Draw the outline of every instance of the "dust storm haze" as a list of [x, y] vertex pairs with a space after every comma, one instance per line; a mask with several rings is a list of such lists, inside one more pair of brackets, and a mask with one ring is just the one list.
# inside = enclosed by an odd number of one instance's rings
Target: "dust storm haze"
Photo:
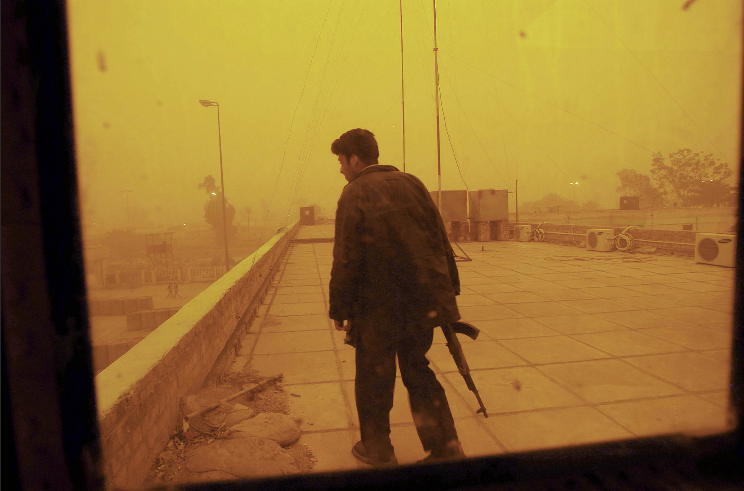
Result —
[[[377, 134], [383, 163], [403, 168], [400, 22], [399, 1], [157, 1], [101, 2], [73, 0], [68, 3], [75, 128], [83, 220], [86, 231], [205, 225], [204, 207], [209, 195], [196, 187], [211, 175], [221, 190], [217, 108], [199, 105], [201, 99], [218, 102], [226, 198], [236, 211], [234, 222], [275, 228], [297, 219], [299, 205], [318, 204], [331, 219], [344, 181], [329, 145], [344, 131], [361, 126]], [[603, 208], [617, 208], [618, 171], [628, 168], [647, 175], [654, 152], [666, 155], [683, 148], [710, 154], [737, 170], [740, 72], [741, 2], [547, 0], [437, 1], [437, 30], [443, 110], [441, 148], [443, 189], [513, 189], [518, 178], [520, 202], [535, 201], [553, 192], [581, 203], [593, 201]], [[430, 190], [437, 189], [437, 167], [432, 8], [429, 2], [403, 1], [406, 170], [421, 178]]]

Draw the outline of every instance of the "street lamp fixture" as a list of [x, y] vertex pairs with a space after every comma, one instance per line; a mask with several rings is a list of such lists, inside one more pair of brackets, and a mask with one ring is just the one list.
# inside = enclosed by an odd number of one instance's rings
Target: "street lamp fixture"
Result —
[[[219, 149], [220, 161], [220, 172], [222, 191], [222, 201], [223, 223], [223, 229], [225, 253], [225, 264], [226, 272], [230, 270], [227, 237], [226, 209], [225, 204], [225, 194], [224, 179], [222, 158], [221, 139], [221, 132], [219, 112], [219, 103], [207, 100], [199, 100], [199, 103], [205, 107], [217, 106], [218, 134]], [[212, 195], [217, 195], [213, 191]]]
[[130, 219], [129, 209], [128, 202], [128, 194], [132, 192], [132, 190], [123, 190], [119, 192], [121, 192], [125, 194], [126, 199], [127, 219], [127, 228], [131, 230]]
[[573, 198], [574, 204], [575, 202], [578, 207], [578, 203], [576, 203], [576, 186], [578, 186], [578, 181], [576, 182], [574, 182], [568, 183], [573, 186]]

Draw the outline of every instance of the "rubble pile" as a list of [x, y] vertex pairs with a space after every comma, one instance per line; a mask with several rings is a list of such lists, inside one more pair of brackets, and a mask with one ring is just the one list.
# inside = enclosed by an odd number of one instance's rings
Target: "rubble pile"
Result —
[[233, 377], [225, 383], [204, 389], [181, 400], [182, 424], [154, 464], [147, 482], [152, 485], [231, 480], [294, 474], [310, 471], [315, 460], [306, 446], [297, 444], [300, 437], [299, 422], [288, 415], [287, 395], [281, 387], [280, 380], [259, 379], [255, 375], [238, 377]]

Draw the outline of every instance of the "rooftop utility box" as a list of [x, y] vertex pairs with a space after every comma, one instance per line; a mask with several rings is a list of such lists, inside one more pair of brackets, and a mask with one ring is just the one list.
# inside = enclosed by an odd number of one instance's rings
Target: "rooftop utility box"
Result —
[[469, 192], [470, 206], [470, 219], [476, 221], [489, 221], [508, 220], [508, 190], [483, 189], [483, 190], [473, 191]]
[[[464, 190], [453, 190], [449, 191], [442, 191], [442, 200], [440, 213], [444, 222], [461, 221], [465, 221], [468, 219], [467, 214], [467, 192]], [[436, 206], [438, 204], [438, 191], [431, 191], [430, 194]]]
[[520, 224], [515, 226], [515, 240], [522, 242], [529, 242], [531, 237], [531, 231], [532, 233], [531, 225], [528, 224], [524, 225]]
[[300, 207], [300, 225], [315, 225], [314, 212], [314, 206], [307, 207]]
[[639, 210], [639, 196], [620, 196], [620, 205], [619, 210]]

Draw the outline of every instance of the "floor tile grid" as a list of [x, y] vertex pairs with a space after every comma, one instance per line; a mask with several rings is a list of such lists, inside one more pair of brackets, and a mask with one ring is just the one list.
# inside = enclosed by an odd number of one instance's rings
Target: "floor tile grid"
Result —
[[[506, 258], [513, 259], [510, 253], [495, 253], [487, 254], [491, 260], [481, 258], [484, 263], [509, 267], [510, 264], [516, 267], [512, 269], [521, 269], [527, 266], [537, 266], [541, 269], [569, 272], [569, 270], [579, 271], [580, 267], [571, 264], [570, 260], [574, 257], [585, 257], [595, 259], [609, 259], [609, 262], [617, 262], [618, 256], [597, 256], [598, 253], [571, 248], [573, 249], [567, 249], [566, 254], [556, 254], [552, 251], [536, 254], [533, 252], [534, 259], [522, 260], [518, 262], [513, 260], [507, 261], [498, 261], [499, 259]], [[560, 258], [565, 256], [570, 259], [565, 261], [566, 265], [560, 265], [561, 261], [557, 260], [553, 264], [553, 266], [547, 266], [543, 261], [547, 258]], [[591, 271], [601, 272], [606, 269], [613, 269], [613, 266], [601, 265], [596, 265], [596, 267], [587, 267]], [[649, 258], [649, 260], [639, 261], [637, 262], [644, 263], [652, 261], [656, 263], [656, 258]], [[634, 267], [630, 269], [641, 267], [632, 263], [626, 263], [626, 265]], [[514, 248], [509, 248], [507, 244], [499, 244], [499, 247], [508, 248], [514, 251]], [[643, 275], [652, 273], [643, 271]], [[573, 254], [568, 254], [569, 251], [573, 251]], [[585, 268], [587, 265], [583, 264]]]
[[[500, 440], [492, 430], [486, 423], [484, 417], [473, 409], [473, 402], [475, 398], [474, 394], [468, 390], [467, 394], [463, 394], [451, 383], [449, 379], [445, 377], [437, 376], [437, 378], [444, 388], [449, 400], [453, 394], [463, 403], [472, 410], [472, 419], [477, 423], [478, 427], [494, 441], [501, 451], [508, 452], [507, 448]], [[438, 374], [443, 373], [434, 361], [430, 361], [430, 363]], [[459, 419], [455, 419], [455, 423], [456, 429]]]
[[[336, 367], [338, 375], [338, 381], [344, 401], [345, 410], [347, 418], [347, 430], [351, 430], [356, 427], [351, 404], [350, 397], [344, 386], [344, 377], [342, 365], [342, 361], [339, 355], [338, 337], [332, 335], [333, 349], [333, 355], [336, 363]], [[322, 274], [318, 258], [317, 249], [313, 243], [313, 260], [318, 277], [321, 281], [324, 307], [327, 313], [329, 306], [329, 301], [325, 287], [322, 280]], [[335, 334], [335, 327], [330, 317], [327, 322], [332, 334]], [[310, 430], [305, 433], [312, 433]]]
[[[645, 401], [664, 400], [681, 395], [691, 395], [699, 399], [707, 401], [705, 394], [715, 394], [719, 391], [691, 391], [671, 381], [665, 379], [640, 367], [628, 363], [625, 359], [649, 355], [642, 355], [619, 357], [583, 342], [568, 334], [568, 337], [583, 344], [588, 347], [605, 353], [608, 357], [594, 360], [590, 359], [584, 361], [610, 360], [614, 359], [622, 362], [631, 368], [639, 371], [661, 382], [672, 386], [683, 393], [671, 396], [667, 395], [618, 400], [611, 402], [593, 403], [587, 400], [569, 386], [555, 378], [540, 367], [555, 365], [565, 365], [575, 362], [533, 363], [497, 340], [493, 340], [505, 349], [523, 360], [526, 365], [520, 366], [533, 368], [555, 384], [583, 401], [585, 406], [590, 407], [598, 411], [614, 423], [635, 436], [642, 436], [631, 427], [623, 424], [606, 411], [602, 411], [602, 406], [612, 404]], [[519, 411], [514, 411], [498, 413], [500, 415], [506, 415], [554, 411], [556, 407], [547, 407], [545, 408], [536, 408]], [[687, 351], [697, 351], [682, 347]], [[561, 406], [567, 408], [580, 406]], [[477, 368], [471, 372], [478, 372]]]
[[[311, 445], [319, 452], [317, 456], [321, 459], [318, 471], [341, 468], [359, 468], [363, 467], [345, 451], [353, 445], [353, 427], [350, 423], [350, 409], [348, 400], [345, 400], [346, 427], [338, 429], [302, 430], [303, 439], [318, 443]], [[302, 263], [306, 264], [311, 260], [314, 264], [315, 275], [319, 273], [319, 262], [314, 250], [309, 254], [302, 254]], [[334, 362], [338, 380], [343, 378], [340, 374], [339, 359], [337, 355], [337, 348], [335, 340], [332, 335]], [[338, 452], [333, 450], [329, 450], [328, 439], [336, 439], [339, 445], [332, 445], [333, 449], [343, 447], [344, 451]], [[322, 302], [325, 309], [327, 302], [322, 280], [320, 289], [324, 292]], [[305, 382], [291, 385], [308, 387], [314, 385], [314, 382]], [[343, 398], [347, 398], [342, 386], [339, 388]], [[332, 325], [328, 319], [328, 329], [333, 331]], [[297, 258], [301, 255], [295, 254], [289, 256]]]
[[[301, 430], [302, 438], [308, 439], [319, 438], [339, 438], [350, 447], [353, 443], [353, 433], [355, 429], [352, 419], [352, 413], [347, 394], [344, 389], [339, 357], [335, 338], [331, 336], [334, 348], [332, 352], [334, 357], [338, 378], [337, 382], [344, 400], [344, 410], [346, 417], [346, 427], [338, 429]], [[293, 245], [287, 256], [287, 260], [283, 262], [278, 279], [272, 282], [274, 288], [273, 297], [277, 296], [286, 268], [291, 265], [288, 259], [293, 257], [293, 249], [299, 245]], [[316, 274], [320, 274], [317, 258], [314, 249], [311, 254], [303, 254], [304, 264], [308, 261], [314, 261]], [[347, 459], [340, 467], [349, 468], [360, 468], [365, 467], [354, 459]], [[316, 382], [305, 382], [289, 385], [304, 386], [313, 386]], [[327, 307], [327, 300], [325, 289], [321, 288], [323, 292], [323, 305]], [[331, 458], [339, 459], [345, 452], [338, 454], [334, 453]], [[319, 444], [320, 451], [327, 451], [325, 444]], [[273, 298], [269, 301], [267, 315], [273, 303]], [[333, 327], [329, 318], [328, 329], [332, 331]], [[256, 335], [256, 344], [260, 336]], [[301, 255], [295, 254], [295, 259]], [[319, 471], [324, 470], [322, 466]]]
[[[587, 400], [578, 393], [549, 374], [539, 368], [542, 366], [549, 365], [564, 365], [570, 362], [535, 364], [511, 350], [502, 343], [498, 343], [505, 349], [522, 359], [527, 365], [523, 365], [534, 369], [546, 378], [559, 387], [583, 401], [583, 406], [562, 406], [562, 408], [581, 407], [589, 407], [601, 413], [611, 421], [631, 434], [637, 436], [633, 429], [623, 424], [612, 416], [601, 411], [599, 407], [602, 404], [596, 404]], [[499, 415], [508, 415], [526, 413], [533, 413], [555, 411], [557, 407], [546, 407], [544, 408], [535, 408], [519, 411], [514, 411], [499, 413]], [[651, 398], [644, 398], [641, 400], [649, 400], [666, 398], [666, 396], [660, 396]], [[598, 350], [608, 355], [608, 359], [617, 358], [601, 350]], [[588, 345], [590, 348], [597, 349]], [[626, 403], [631, 401], [622, 401]], [[500, 445], [503, 444], [497, 440]]]
[[[677, 389], [690, 394], [695, 394], [698, 392], [689, 390], [669, 380], [663, 378], [628, 362], [627, 359], [670, 354], [676, 354], [682, 352], [695, 352], [697, 351], [681, 346], [682, 349], [677, 351], [655, 352], [651, 354], [616, 356], [600, 348], [585, 342], [580, 339], [576, 339], [576, 335], [566, 336], [586, 346], [599, 351], [607, 355], [607, 358], [601, 358], [601, 360], [617, 360], [622, 362], [632, 368], [640, 371], [666, 384], [672, 385]], [[534, 366], [539, 370], [539, 367], [544, 366], [565, 364], [570, 362], [558, 362], [554, 363], [542, 363]], [[646, 397], [634, 400], [662, 398], [668, 396], [658, 396], [656, 397]]]
[[[247, 362], [245, 367], [251, 367], [255, 349], [259, 341], [266, 317], [277, 294], [278, 288], [281, 278], [286, 266], [289, 254], [284, 253], [287, 255], [280, 261], [280, 266], [271, 281], [266, 296], [270, 297], [268, 301], [264, 298], [259, 309], [257, 320], [258, 321], [258, 330], [254, 332], [251, 330], [253, 344], [247, 354]], [[279, 274], [279, 279], [275, 278]]]
[[[650, 290], [640, 287], [640, 288], [636, 285], [630, 285], [624, 290], [628, 290], [631, 292], [636, 292], [636, 294], [640, 293], [653, 291], [658, 290], [659, 286], [651, 286], [660, 284], [655, 281], [645, 281], [639, 279], [638, 282], [640, 284], [648, 284], [651, 288]], [[728, 312], [730, 311], [730, 307], [728, 306], [726, 301], [719, 301], [709, 305], [701, 305], [702, 307], [717, 311]], [[730, 275], [730, 273], [724, 272], [715, 275], [710, 273], [705, 275], [707, 279], [718, 277], [722, 275]], [[672, 287], [665, 287], [669, 289], [668, 291], [673, 291], [679, 292], [680, 295], [684, 294], [685, 291], [689, 291], [689, 286], [687, 290], [679, 288], [673, 290]], [[485, 296], [499, 303], [497, 299], [487, 294], [481, 294], [481, 296]], [[551, 299], [545, 295], [541, 295], [539, 290], [533, 293], [544, 298]], [[624, 305], [621, 300], [620, 302], [623, 306], [622, 310], [631, 310], [628, 305]], [[694, 282], [688, 282], [692, 285], [693, 284], [701, 283], [702, 281], [695, 280]], [[519, 288], [520, 285], [517, 283], [511, 283], [514, 287]], [[485, 274], [493, 279], [493, 277], [498, 278], [498, 275], [491, 275]], [[682, 271], [678, 268], [668, 268], [674, 271]], [[721, 297], [715, 297], [711, 296], [710, 300], [712, 301]], [[476, 270], [478, 266], [474, 265], [470, 269]], [[589, 289], [582, 289], [585, 293], [592, 294], [587, 291]], [[699, 275], [702, 273], [689, 273], [692, 275]], [[705, 279], [705, 278], [696, 277], [700, 280]], [[705, 295], [702, 292], [698, 295]], [[474, 303], [470, 303], [465, 305], [471, 305]], [[546, 274], [541, 276], [545, 278]], [[519, 289], [523, 291], [522, 287]], [[625, 296], [631, 296], [630, 294]], [[617, 301], [612, 303], [618, 303]], [[665, 281], [662, 285], [667, 282]]]
[[[716, 391], [702, 391], [704, 392], [699, 392], [700, 396], [702, 396], [708, 394], [715, 394], [718, 392]], [[658, 379], [664, 383], [670, 383], [670, 381], [664, 379], [659, 377], [657, 377], [652, 374], [648, 374], [648, 375], [657, 379]], [[462, 398], [469, 396], [472, 398], [472, 394], [470, 394], [469, 391], [465, 391], [469, 393], [467, 394], [463, 395], [458, 392], [458, 396]], [[405, 424], [401, 423], [398, 424], [393, 426], [406, 426]], [[503, 347], [503, 343], [498, 343], [498, 340], [493, 340], [495, 341], [500, 345]], [[632, 367], [640, 371], [644, 371], [639, 369], [639, 368], [640, 367]], [[320, 261], [317, 261], [318, 267], [320, 266]], [[325, 261], [329, 266], [330, 262], [329, 261]], [[567, 390], [572, 393], [574, 392], [569, 390], [571, 389], [565, 389]], [[503, 446], [499, 441], [500, 447], [504, 447]], [[562, 386], [562, 383], [557, 385]], [[322, 273], [321, 275], [321, 279], [323, 277]], [[621, 358], [619, 357], [612, 357], [615, 358]], [[504, 347], [504, 349], [509, 349], [505, 347]], [[679, 389], [683, 391], [685, 390], [683, 389]], [[687, 392], [692, 392], [690, 391], [684, 391]], [[597, 348], [592, 347], [592, 348], [597, 349]], [[470, 275], [465, 275], [468, 276], [472, 276]], [[499, 275], [495, 275], [493, 276], [497, 276]], [[536, 410], [534, 411], [538, 411], [540, 410]], [[580, 343], [580, 340], [576, 340], [579, 341]], [[497, 440], [498, 439], [494, 440], [497, 441]], [[323, 255], [326, 256], [328, 255]], [[325, 275], [328, 276], [330, 275]]]
[[[539, 369], [542, 364], [534, 364], [515, 351], [510, 349], [498, 339], [493, 339], [489, 338], [501, 347], [515, 356], [522, 360], [524, 364], [520, 365], [500, 367], [496, 369], [470, 369], [471, 373], [477, 373], [478, 371], [505, 370], [512, 368], [523, 368], [527, 367], [535, 369], [549, 380], [561, 388], [583, 401], [583, 405], [574, 405], [555, 407], [533, 408], [517, 411], [511, 411], [495, 413], [490, 413], [494, 416], [507, 416], [517, 414], [548, 412], [554, 411], [558, 409], [564, 409], [580, 407], [590, 407], [596, 410], [595, 404], [591, 403]], [[497, 444], [505, 453], [511, 451], [500, 440], [483, 418], [479, 418], [474, 409], [475, 405], [474, 394], [468, 390], [466, 394], [461, 394], [453, 384], [445, 376], [443, 385], [449, 388], [448, 393], [455, 393], [467, 406], [471, 408], [476, 420], [483, 429]], [[634, 435], [636, 434], [609, 416], [604, 415], [611, 421], [630, 433]], [[439, 373], [444, 373], [435, 361], [430, 362]], [[458, 372], [448, 372], [456, 374]]]
[[[659, 284], [654, 281], [640, 280], [638, 281], [643, 283], [650, 284]], [[685, 293], [686, 290], [682, 289], [678, 289], [676, 290], [669, 290], [671, 291], [675, 291], [681, 293], [679, 294]], [[492, 275], [487, 273], [484, 275], [492, 277], [498, 277], [498, 275]], [[477, 266], [473, 266], [475, 267], [471, 267], [471, 269], [477, 269]], [[655, 278], [655, 279], [659, 279], [663, 276], [659, 276], [659, 278]], [[515, 286], [520, 286], [517, 284], [515, 284]], [[679, 270], [678, 268], [674, 268], [674, 269]], [[721, 274], [727, 274], [725, 272]], [[539, 291], [537, 294], [539, 295]], [[615, 275], [614, 275], [615, 277], [617, 276]], [[666, 282], [667, 281], [663, 282], [666, 283]]]
[[[640, 371], [651, 377], [652, 377], [663, 383], [671, 385], [682, 392], [705, 400], [704, 395], [716, 392], [712, 391], [697, 392], [688, 390], [671, 381], [667, 380], [639, 367], [632, 365], [622, 358], [631, 358], [634, 356], [618, 357], [613, 355], [601, 349], [590, 345], [568, 334], [568, 337], [585, 345], [590, 348], [595, 349], [604, 353], [611, 359], [616, 359], [626, 364], [632, 368]], [[584, 401], [586, 405], [600, 411], [598, 407], [603, 404], [595, 404], [591, 403], [572, 390], [540, 369], [539, 367], [544, 365], [565, 364], [571, 362], [563, 362], [535, 364], [522, 357], [517, 353], [511, 350], [497, 339], [491, 339], [503, 348], [522, 359], [529, 366], [536, 369], [555, 384]], [[637, 435], [631, 428], [625, 426], [605, 412], [601, 411], [608, 419], [632, 434]], [[658, 399], [667, 399], [671, 396], [659, 396], [655, 397], [623, 400], [622, 402], [647, 401]], [[518, 412], [532, 412], [553, 410], [556, 408], [545, 408], [541, 409], [532, 409]], [[697, 351], [682, 346], [680, 347], [686, 351]], [[502, 444], [498, 440], [495, 435], [492, 435], [501, 446]], [[464, 395], [458, 393], [461, 398]], [[646, 355], [635, 355], [638, 356], [648, 356]]]

